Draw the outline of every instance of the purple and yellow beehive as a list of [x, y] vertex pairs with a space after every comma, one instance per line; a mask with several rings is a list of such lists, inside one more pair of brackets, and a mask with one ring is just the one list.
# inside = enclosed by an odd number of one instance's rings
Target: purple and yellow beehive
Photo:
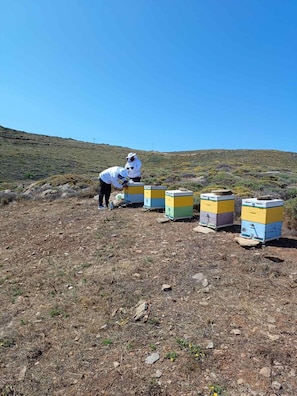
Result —
[[242, 200], [241, 215], [241, 236], [252, 239], [258, 240], [262, 242], [280, 238], [281, 236], [283, 214], [284, 202], [282, 199], [267, 199], [251, 198]]
[[166, 186], [157, 186], [145, 185], [144, 188], [144, 208], [151, 209], [165, 209], [165, 192], [167, 188]]
[[193, 192], [188, 190], [187, 191], [177, 190], [165, 190], [165, 216], [173, 220], [180, 219], [193, 218]]
[[234, 225], [235, 196], [230, 192], [226, 195], [224, 194], [220, 195], [213, 192], [211, 193], [204, 193], [200, 195], [200, 213], [199, 224], [210, 228], [217, 229], [223, 227]]
[[124, 188], [124, 202], [129, 204], [138, 203], [143, 203], [144, 201], [144, 183], [138, 182], [133, 182], [129, 181], [127, 185]]

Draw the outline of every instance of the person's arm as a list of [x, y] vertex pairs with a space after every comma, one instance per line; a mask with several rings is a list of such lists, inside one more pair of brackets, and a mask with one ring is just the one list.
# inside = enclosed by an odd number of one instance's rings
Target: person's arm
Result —
[[122, 189], [123, 187], [123, 185], [119, 183], [117, 179], [114, 179], [112, 183], [114, 187], [118, 189]]

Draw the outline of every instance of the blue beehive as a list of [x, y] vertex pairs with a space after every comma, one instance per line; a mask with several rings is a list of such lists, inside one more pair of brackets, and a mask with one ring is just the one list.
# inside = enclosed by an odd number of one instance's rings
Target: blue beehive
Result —
[[144, 207], [150, 209], [165, 209], [165, 191], [167, 187], [163, 186], [151, 186], [147, 185], [145, 186], [144, 187]]
[[254, 239], [263, 242], [280, 238], [281, 235], [282, 225], [283, 208], [284, 202], [280, 199], [269, 199], [251, 198], [251, 199], [242, 199], [241, 220], [241, 236], [244, 237]]

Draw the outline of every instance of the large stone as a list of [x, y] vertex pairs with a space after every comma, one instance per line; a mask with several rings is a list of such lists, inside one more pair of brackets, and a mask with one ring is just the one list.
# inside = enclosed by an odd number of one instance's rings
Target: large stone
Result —
[[147, 313], [148, 307], [148, 303], [146, 301], [142, 300], [141, 299], [135, 307], [135, 309], [134, 320], [137, 321], [144, 317]]
[[215, 230], [208, 227], [200, 226], [200, 225], [196, 227], [193, 230], [196, 232], [205, 233], [203, 234], [214, 233], [215, 231]]
[[156, 352], [152, 354], [147, 357], [145, 361], [147, 363], [145, 364], [150, 364], [150, 365], [154, 363], [158, 360], [159, 360], [160, 356], [159, 353]]
[[244, 247], [255, 247], [259, 245], [260, 243], [259, 241], [251, 239], [240, 237], [235, 237], [235, 241], [241, 246]]

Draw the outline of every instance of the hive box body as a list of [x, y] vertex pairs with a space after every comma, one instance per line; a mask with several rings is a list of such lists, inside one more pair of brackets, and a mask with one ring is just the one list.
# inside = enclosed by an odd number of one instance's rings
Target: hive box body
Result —
[[127, 203], [143, 203], [144, 201], [144, 183], [138, 182], [129, 182], [124, 188], [124, 202]]
[[227, 195], [219, 195], [212, 193], [205, 193], [200, 195], [200, 214], [199, 225], [205, 226], [216, 229], [219, 228], [234, 225], [234, 218], [235, 198], [233, 194]]
[[282, 222], [277, 222], [266, 224], [257, 223], [243, 220], [241, 223], [241, 236], [247, 238], [254, 239], [259, 241], [264, 242], [280, 238], [282, 230]]
[[230, 226], [234, 224], [234, 212], [229, 212], [217, 214], [209, 212], [200, 212], [199, 224], [203, 226], [207, 226], [207, 227], [215, 229], [223, 227]]
[[200, 210], [206, 212], [214, 213], [216, 214], [234, 212], [235, 203], [235, 199], [233, 194], [231, 195], [220, 196], [213, 193], [205, 193], [200, 195]]
[[193, 215], [193, 191], [169, 190], [165, 190], [165, 215], [172, 220], [181, 219], [191, 218]]
[[279, 199], [269, 200], [259, 200], [255, 198], [250, 199], [243, 199], [242, 202], [241, 219], [243, 220], [265, 224], [273, 223], [282, 221], [283, 215], [283, 200]]
[[165, 207], [165, 192], [167, 188], [166, 186], [151, 186], [145, 185], [144, 188], [144, 207], [150, 209], [164, 209]]
[[259, 200], [256, 198], [242, 200], [241, 221], [241, 236], [261, 241], [262, 242], [280, 238], [281, 236], [283, 212], [284, 201], [280, 199], [266, 200]]

